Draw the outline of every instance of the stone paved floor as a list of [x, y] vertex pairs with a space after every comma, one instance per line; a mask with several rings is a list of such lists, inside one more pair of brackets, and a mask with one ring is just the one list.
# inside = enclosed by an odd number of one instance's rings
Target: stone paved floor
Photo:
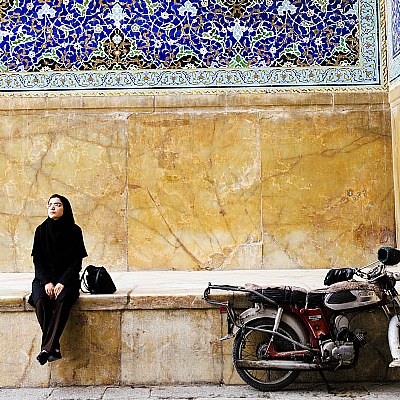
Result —
[[376, 399], [383, 400], [393, 400], [398, 398], [400, 390], [400, 382], [390, 382], [388, 383], [354, 383], [342, 384], [336, 383], [332, 385], [333, 389], [332, 393], [328, 393], [323, 385], [307, 384], [289, 386], [286, 391], [276, 392], [259, 392], [247, 386], [237, 385], [233, 386], [213, 385], [167, 386], [135, 387], [109, 387], [103, 386], [81, 387], [39, 388], [17, 388], [10, 389], [4, 388], [0, 389], [0, 400], [134, 400], [138, 399], [163, 400], [193, 400], [214, 399], [221, 400], [252, 399], [295, 400], [300, 399], [325, 400], [330, 399], [345, 400], [349, 399], [370, 400]]

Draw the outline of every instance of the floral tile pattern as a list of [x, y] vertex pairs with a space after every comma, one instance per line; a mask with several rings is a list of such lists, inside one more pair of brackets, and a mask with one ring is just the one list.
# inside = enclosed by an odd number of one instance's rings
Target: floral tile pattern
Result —
[[9, 91], [22, 90], [192, 88], [219, 88], [313, 86], [381, 86], [379, 44], [379, 9], [375, 1], [367, 0], [91, 0], [1, 0], [0, 5], [0, 90]]

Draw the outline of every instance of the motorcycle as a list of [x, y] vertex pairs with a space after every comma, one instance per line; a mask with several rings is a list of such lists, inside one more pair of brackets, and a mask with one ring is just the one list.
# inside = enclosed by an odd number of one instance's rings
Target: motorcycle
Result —
[[[331, 269], [324, 279], [325, 288], [309, 291], [302, 288], [290, 286], [275, 287], [271, 286], [263, 287], [252, 284], [240, 286], [208, 284], [204, 292], [204, 300], [211, 304], [219, 307], [221, 312], [227, 314], [227, 335], [220, 340], [234, 338], [232, 353], [234, 367], [244, 382], [261, 391], [275, 391], [283, 389], [295, 381], [301, 371], [318, 371], [330, 391], [330, 386], [323, 372], [356, 367], [360, 349], [366, 344], [366, 333], [352, 326], [352, 318], [361, 312], [381, 308], [388, 319], [388, 337], [389, 347], [393, 360], [388, 367], [400, 367], [400, 298], [395, 288], [396, 282], [400, 280], [400, 272], [388, 272], [388, 267], [400, 263], [400, 251], [390, 247], [381, 247], [378, 251], [378, 260], [360, 268]], [[245, 300], [251, 303], [250, 307], [241, 312], [235, 309], [232, 301], [221, 299], [221, 293], [216, 291], [242, 292]]]

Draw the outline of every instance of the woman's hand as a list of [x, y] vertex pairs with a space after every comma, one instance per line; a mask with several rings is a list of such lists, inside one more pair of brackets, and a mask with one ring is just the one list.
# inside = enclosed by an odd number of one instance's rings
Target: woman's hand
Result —
[[55, 287], [54, 288], [54, 294], [55, 298], [57, 298], [64, 288], [64, 285], [60, 283], [57, 283]]
[[45, 285], [45, 291], [47, 295], [51, 298], [53, 298], [55, 294], [54, 290], [55, 288], [52, 282], [50, 282]]

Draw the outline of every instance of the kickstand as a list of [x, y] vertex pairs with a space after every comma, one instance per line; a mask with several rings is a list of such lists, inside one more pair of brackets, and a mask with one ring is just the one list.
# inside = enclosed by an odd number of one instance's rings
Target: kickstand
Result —
[[332, 392], [332, 389], [323, 371], [324, 370], [319, 370], [319, 373], [324, 383], [329, 394], [333, 393]]

